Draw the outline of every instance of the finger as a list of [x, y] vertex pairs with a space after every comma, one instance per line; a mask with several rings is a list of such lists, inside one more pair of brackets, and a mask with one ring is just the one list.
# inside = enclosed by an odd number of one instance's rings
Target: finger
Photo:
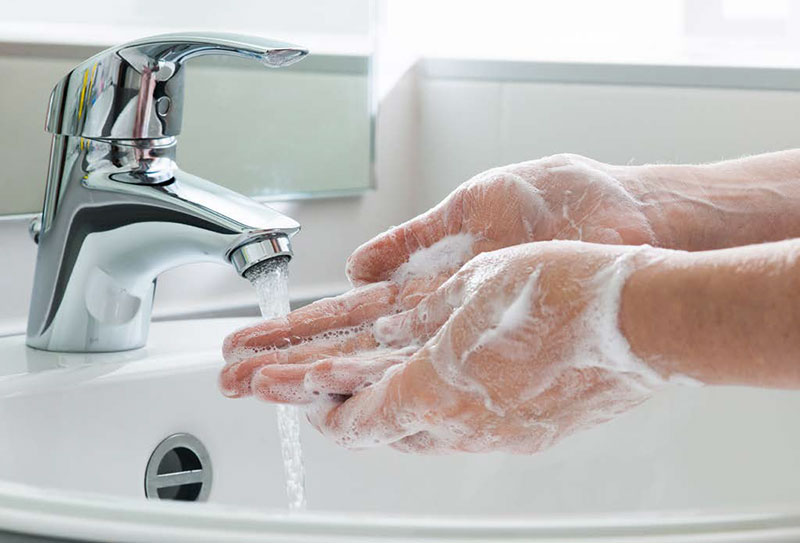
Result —
[[311, 364], [300, 364], [298, 365], [270, 365], [259, 369], [253, 376], [251, 383], [252, 394], [262, 400], [276, 403], [295, 404], [301, 405], [311, 403], [314, 399], [314, 394], [305, 388], [305, 376], [310, 369]]
[[437, 438], [431, 433], [426, 431], [422, 431], [403, 438], [389, 445], [400, 452], [418, 454], [445, 454], [453, 452], [453, 448], [445, 442]]
[[457, 191], [431, 210], [374, 238], [356, 249], [347, 262], [347, 274], [354, 286], [390, 279], [394, 271], [401, 265], [409, 260], [410, 255], [422, 248], [429, 247], [448, 235], [458, 233], [462, 223], [461, 216], [461, 192]]
[[223, 348], [223, 356], [227, 362], [234, 362], [250, 356], [259, 351], [272, 348], [292, 345], [329, 331], [356, 327], [373, 321], [379, 317], [395, 311], [396, 285], [386, 282], [355, 289], [335, 298], [324, 299], [301, 308], [282, 318], [269, 320], [254, 326], [237, 331], [229, 335], [225, 340]]
[[353, 359], [326, 359], [311, 364], [291, 365], [272, 365], [261, 368], [253, 377], [251, 386], [254, 395], [265, 401], [284, 403], [304, 404], [312, 402], [322, 396], [349, 396], [380, 380], [387, 369], [406, 360], [408, 356], [388, 355], [366, 359], [362, 357]]
[[379, 344], [390, 347], [398, 348], [410, 345], [422, 345], [440, 329], [450, 317], [455, 309], [463, 303], [463, 279], [457, 276], [448, 281], [437, 290], [422, 300], [413, 308], [404, 312], [379, 318], [373, 328], [374, 337]]
[[265, 366], [280, 364], [284, 365], [309, 363], [325, 358], [335, 357], [357, 352], [374, 350], [378, 346], [371, 331], [367, 330], [355, 333], [348, 336], [341, 336], [328, 339], [312, 341], [283, 349], [277, 349], [230, 364], [221, 370], [219, 381], [219, 388], [225, 396], [233, 398], [245, 396], [251, 394], [251, 381], [256, 371]]
[[363, 448], [392, 443], [424, 429], [424, 409], [417, 403], [413, 383], [406, 382], [405, 371], [410, 365], [402, 364], [389, 368], [379, 382], [360, 391], [342, 403], [330, 408], [326, 405], [316, 409], [313, 403], [308, 413], [309, 421], [325, 435], [331, 438], [340, 445], [349, 448]]
[[406, 362], [412, 354], [399, 351], [373, 357], [369, 359], [348, 358], [328, 359], [314, 363], [305, 377], [305, 385], [314, 395], [324, 394], [345, 395], [350, 396], [380, 381], [388, 369], [394, 366]]
[[397, 307], [402, 310], [409, 310], [416, 306], [429, 295], [434, 292], [454, 274], [458, 268], [452, 268], [437, 274], [410, 277], [399, 285], [398, 284]]

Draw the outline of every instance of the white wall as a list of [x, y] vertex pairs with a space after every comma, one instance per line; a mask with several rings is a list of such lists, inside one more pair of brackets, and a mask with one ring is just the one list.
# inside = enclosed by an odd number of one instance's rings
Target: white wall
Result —
[[459, 184], [478, 172], [490, 167], [537, 158], [560, 152], [580, 153], [608, 163], [705, 162], [800, 146], [800, 92], [784, 90], [754, 90], [727, 88], [689, 88], [668, 86], [573, 84], [541, 82], [489, 81], [431, 76], [420, 81], [420, 167], [422, 182], [416, 195], [415, 207], [418, 211], [432, 206]]
[[571, 0], [545, 1], [517, 0], [468, 1], [460, 0], [384, 0], [381, 5], [401, 39], [424, 58], [520, 60], [672, 65], [778, 67], [800, 67], [797, 51], [800, 40], [800, 3], [793, 0]]
[[[304, 226], [295, 243], [296, 257], [291, 266], [293, 298], [305, 298], [334, 293], [348, 288], [343, 272], [345, 259], [360, 242], [432, 205], [469, 176], [489, 167], [565, 151], [581, 153], [609, 162], [700, 162], [799, 146], [800, 134], [796, 128], [800, 115], [800, 92], [790, 91], [551, 83], [541, 82], [479, 81], [453, 76], [427, 76], [417, 81], [410, 72], [383, 98], [378, 116], [377, 165], [378, 189], [357, 198], [284, 203], [276, 207], [299, 220]], [[195, 265], [167, 272], [160, 280], [156, 296], [156, 314], [164, 316], [209, 309], [255, 304], [249, 285], [235, 276], [227, 266]], [[0, 332], [22, 329], [30, 290], [35, 250], [26, 235], [24, 222], [0, 222]]]

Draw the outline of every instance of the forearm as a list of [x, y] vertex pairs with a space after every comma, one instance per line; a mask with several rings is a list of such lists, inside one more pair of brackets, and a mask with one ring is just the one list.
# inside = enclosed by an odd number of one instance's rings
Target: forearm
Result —
[[706, 165], [687, 166], [654, 165], [629, 167], [620, 170], [620, 174], [632, 188], [635, 197], [640, 200], [661, 246], [692, 251], [717, 249], [800, 237], [800, 150], [791, 150]]
[[786, 388], [800, 388], [800, 239], [781, 242], [714, 251], [691, 253], [676, 252], [658, 262], [636, 271], [629, 278], [623, 291], [620, 312], [620, 326], [634, 353], [664, 376], [683, 375], [711, 384], [734, 384]]

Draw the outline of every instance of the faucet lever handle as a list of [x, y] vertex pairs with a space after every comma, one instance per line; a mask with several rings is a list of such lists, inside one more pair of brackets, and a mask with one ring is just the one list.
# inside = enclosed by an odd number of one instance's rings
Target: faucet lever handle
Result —
[[52, 91], [45, 129], [53, 134], [107, 139], [153, 139], [176, 136], [180, 133], [182, 119], [184, 76], [183, 64], [189, 59], [208, 54], [231, 55], [256, 60], [269, 67], [280, 67], [294, 63], [306, 55], [308, 50], [298, 46], [254, 36], [205, 32], [191, 32], [159, 35], [137, 40], [102, 51], [79, 65], [62, 78]]

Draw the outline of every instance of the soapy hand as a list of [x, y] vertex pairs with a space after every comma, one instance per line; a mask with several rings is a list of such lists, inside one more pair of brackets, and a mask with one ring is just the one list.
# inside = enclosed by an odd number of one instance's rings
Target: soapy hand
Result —
[[408, 307], [414, 306], [425, 292], [431, 292], [476, 254], [528, 242], [563, 239], [612, 244], [638, 245], [646, 243], [657, 246], [659, 242], [644, 211], [646, 206], [633, 194], [642, 191], [642, 183], [624, 167], [611, 166], [577, 155], [561, 154], [502, 167], [484, 172], [464, 183], [433, 209], [380, 235], [358, 248], [347, 261], [347, 273], [353, 284], [358, 285], [393, 279], [400, 286], [399, 301]]
[[629, 272], [657, 258], [662, 250], [558, 241], [519, 245], [477, 256], [416, 306], [396, 314], [381, 317], [380, 305], [393, 302], [399, 291], [393, 282], [378, 283], [336, 299], [323, 301], [291, 314], [287, 319], [266, 322], [257, 335], [246, 331], [230, 337], [226, 349], [230, 355], [257, 336], [260, 346], [270, 345], [272, 349], [230, 365], [222, 374], [222, 389], [233, 396], [251, 392], [266, 401], [307, 404], [309, 419], [319, 430], [345, 446], [358, 448], [386, 444], [405, 451], [430, 452], [502, 450], [527, 453], [541, 450], [567, 435], [606, 420], [645, 400], [663, 381], [659, 374], [633, 355], [617, 326], [620, 291]]
[[[249, 395], [252, 374], [263, 365], [307, 357], [307, 351], [319, 356], [359, 352], [374, 346], [374, 338], [367, 328], [380, 317], [413, 308], [477, 254], [501, 248], [540, 240], [571, 239], [602, 243], [635, 245], [654, 242], [655, 238], [640, 203], [626, 186], [632, 184], [630, 174], [622, 181], [615, 176], [622, 170], [576, 155], [557, 155], [490, 170], [466, 182], [432, 210], [371, 240], [355, 251], [348, 261], [347, 272], [356, 289], [340, 297], [315, 304], [294, 313], [279, 323], [269, 322], [235, 333], [229, 337], [223, 350], [229, 366], [224, 370], [221, 380], [223, 392], [232, 397]], [[307, 344], [289, 353], [273, 349], [300, 342]]]

